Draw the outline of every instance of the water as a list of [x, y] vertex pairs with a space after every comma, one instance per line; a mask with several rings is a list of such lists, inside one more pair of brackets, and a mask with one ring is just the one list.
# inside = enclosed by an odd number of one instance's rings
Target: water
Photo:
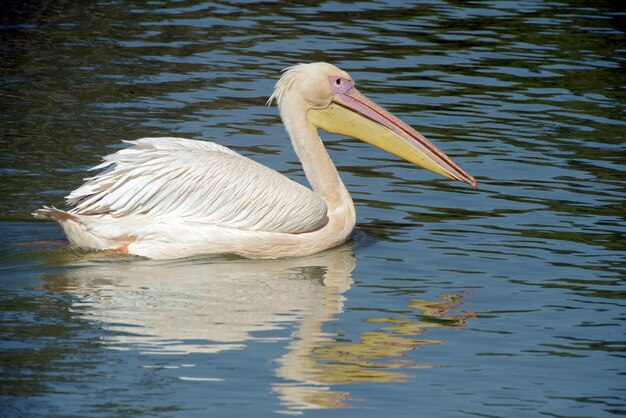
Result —
[[[10, 417], [171, 417], [303, 415], [377, 417], [381, 416], [600, 417], [626, 414], [624, 375], [625, 170], [625, 15], [617, 2], [490, 1], [358, 2], [256, 3], [65, 1], [4, 2], [0, 22], [0, 121], [1, 125], [0, 262], [0, 415]], [[326, 143], [357, 205], [358, 225], [353, 242], [334, 250], [302, 259], [259, 262], [225, 258], [160, 262], [86, 254], [57, 245], [64, 238], [55, 223], [33, 221], [29, 213], [44, 204], [63, 205], [63, 196], [81, 184], [86, 169], [122, 146], [120, 140], [157, 135], [173, 135], [220, 142], [303, 183], [305, 179], [273, 107], [263, 106], [281, 69], [289, 65], [318, 60], [330, 61], [351, 73], [360, 90], [432, 139], [480, 182], [477, 190], [441, 178], [351, 139], [325, 135]]]

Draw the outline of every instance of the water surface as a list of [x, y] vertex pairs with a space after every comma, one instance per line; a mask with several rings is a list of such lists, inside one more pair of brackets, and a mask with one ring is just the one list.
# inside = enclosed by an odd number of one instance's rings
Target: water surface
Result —
[[[0, 415], [58, 417], [142, 416], [170, 417], [306, 415], [375, 417], [386, 416], [596, 417], [626, 414], [624, 388], [625, 163], [625, 15], [616, 2], [474, 1], [277, 3], [273, 2], [66, 2], [8, 2], [0, 17], [0, 172], [2, 184], [0, 199]], [[229, 258], [199, 258], [166, 262], [85, 254], [63, 246], [63, 237], [56, 224], [31, 220], [30, 213], [43, 204], [63, 207], [63, 197], [80, 185], [87, 169], [128, 140], [148, 136], [178, 136], [220, 142], [305, 184], [304, 176], [274, 108], [264, 106], [282, 67], [317, 60], [329, 61], [350, 72], [360, 90], [422, 132], [478, 179], [478, 189], [443, 179], [354, 140], [330, 135], [322, 136], [357, 205], [358, 224], [354, 239], [345, 246], [308, 258], [261, 262]]]

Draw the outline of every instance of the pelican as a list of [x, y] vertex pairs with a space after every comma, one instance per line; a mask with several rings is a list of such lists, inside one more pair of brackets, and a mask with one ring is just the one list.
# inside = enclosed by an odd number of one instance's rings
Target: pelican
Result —
[[330, 64], [320, 62], [296, 65], [285, 69], [268, 101], [268, 105], [276, 101], [283, 122], [312, 190], [293, 181], [281, 174], [216, 143], [171, 137], [145, 138], [127, 142], [132, 146], [104, 157], [103, 163], [91, 169], [101, 171], [65, 198], [74, 207], [67, 211], [45, 206], [32, 214], [37, 218], [54, 220], [60, 224], [72, 245], [89, 250], [108, 250], [156, 259], [171, 259], [203, 254], [233, 254], [257, 260], [310, 255], [342, 244], [350, 238], [356, 219], [354, 204], [318, 134], [318, 129], [362, 140], [408, 161], [451, 179], [459, 180], [475, 187], [476, 181], [422, 135], [361, 94], [349, 74]]

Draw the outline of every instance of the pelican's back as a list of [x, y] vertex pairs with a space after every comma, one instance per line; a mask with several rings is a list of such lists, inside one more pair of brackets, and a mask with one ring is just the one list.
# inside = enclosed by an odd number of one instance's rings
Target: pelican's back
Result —
[[312, 191], [281, 174], [216, 143], [176, 138], [144, 138], [136, 141], [129, 141], [133, 146], [107, 156], [102, 164], [93, 169], [105, 169], [67, 197], [68, 203], [76, 206], [68, 213], [82, 215], [98, 215], [105, 214], [115, 217], [139, 215], [180, 218], [198, 222], [240, 229], [292, 233], [306, 232], [316, 228], [324, 221], [327, 209], [324, 201]]

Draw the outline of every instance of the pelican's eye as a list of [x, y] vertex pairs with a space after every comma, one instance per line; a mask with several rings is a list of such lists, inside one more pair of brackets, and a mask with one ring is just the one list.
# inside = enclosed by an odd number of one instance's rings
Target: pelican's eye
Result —
[[353, 87], [354, 87], [353, 81], [349, 79], [341, 77], [330, 77], [329, 80], [334, 94], [340, 93], [344, 93]]

